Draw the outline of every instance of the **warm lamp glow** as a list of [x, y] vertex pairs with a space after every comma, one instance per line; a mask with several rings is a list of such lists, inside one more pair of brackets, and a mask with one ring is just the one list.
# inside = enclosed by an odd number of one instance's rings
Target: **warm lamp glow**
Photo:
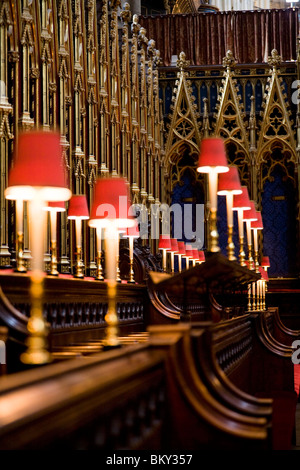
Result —
[[225, 195], [225, 196], [229, 193], [236, 195], [242, 194], [242, 190], [240, 182], [239, 175], [237, 167], [233, 166], [231, 166], [230, 168], [229, 166], [229, 171], [225, 173], [221, 173], [219, 176], [218, 183], [218, 195]]
[[198, 259], [200, 263], [200, 264], [204, 262], [205, 262], [205, 255], [204, 251], [200, 250], [198, 250]]
[[192, 259], [193, 255], [193, 250], [192, 245], [188, 244], [186, 244], [186, 251], [185, 255], [186, 261], [186, 268], [189, 268], [189, 260]]
[[256, 221], [257, 219], [257, 215], [254, 202], [250, 200], [250, 209], [248, 210], [244, 210], [243, 213], [243, 219], [246, 223], [248, 249], [248, 251], [249, 269], [253, 269], [252, 247], [251, 222]]
[[261, 212], [257, 211], [256, 213], [257, 217], [257, 221], [251, 221], [251, 228], [253, 231], [254, 245], [254, 249], [255, 257], [254, 255], [255, 260], [255, 264], [256, 272], [260, 271], [259, 270], [258, 251], [258, 235], [257, 231], [259, 230], [263, 230], [263, 224], [262, 219]]
[[183, 271], [182, 270], [182, 256], [185, 256], [186, 253], [185, 244], [183, 241], [178, 241], [178, 254], [177, 252], [178, 258], [178, 264], [179, 272]]
[[250, 210], [251, 206], [250, 204], [250, 200], [248, 190], [249, 189], [245, 186], [241, 186], [242, 193], [234, 195], [233, 202], [233, 210], [240, 210], [238, 209], [245, 210]]
[[80, 278], [84, 277], [83, 269], [82, 254], [82, 220], [86, 220], [89, 219], [89, 213], [86, 196], [84, 195], [73, 195], [69, 203], [68, 215], [68, 219], [75, 221], [76, 241], [77, 250], [77, 254], [76, 271], [74, 276]]
[[170, 236], [166, 235], [160, 235], [159, 241], [158, 248], [163, 251], [163, 269], [166, 273], [166, 252], [171, 250], [172, 246], [171, 245], [171, 241]]
[[262, 257], [261, 266], [266, 269], [269, 267], [270, 267], [270, 261], [268, 256], [264, 256]]
[[112, 225], [119, 229], [123, 229], [129, 227], [133, 227], [137, 223], [131, 206], [128, 187], [124, 178], [101, 178], [96, 181], [94, 192], [94, 200], [91, 211], [89, 226], [106, 228]]
[[203, 173], [212, 173], [210, 172], [221, 173], [229, 171], [226, 155], [226, 151], [223, 139], [219, 138], [210, 137], [208, 138], [203, 138], [201, 143], [200, 152], [198, 163], [197, 171]]
[[42, 298], [44, 273], [44, 257], [45, 213], [44, 208], [47, 201], [65, 201], [70, 199], [72, 193], [66, 184], [66, 174], [62, 157], [62, 148], [60, 144], [60, 136], [57, 132], [29, 131], [19, 135], [14, 148], [13, 163], [8, 176], [8, 185], [4, 192], [5, 198], [13, 200], [30, 201], [29, 206], [30, 221], [29, 230], [30, 246], [32, 258], [31, 265], [31, 310], [27, 328], [29, 333], [27, 341], [28, 349], [21, 355], [21, 361], [30, 364], [43, 364], [51, 361], [51, 356], [46, 348], [47, 326], [43, 314], [43, 307]]
[[228, 236], [228, 242], [227, 246], [228, 258], [230, 260], [235, 260], [234, 252], [233, 233], [233, 199], [234, 195], [242, 194], [242, 192], [239, 175], [237, 167], [232, 166], [227, 173], [223, 173], [219, 175], [218, 190], [218, 195], [226, 197], [227, 216]]
[[254, 201], [250, 201], [250, 210], [244, 209], [243, 218], [244, 221], [248, 221], [250, 222], [258, 220], [257, 213], [255, 206]]
[[217, 198], [218, 176], [219, 173], [223, 173], [229, 171], [226, 155], [225, 147], [223, 139], [219, 138], [205, 138], [202, 139], [198, 164], [197, 171], [203, 173], [208, 173], [208, 183], [209, 195], [210, 213], [209, 226], [210, 224], [209, 235], [209, 251], [214, 252], [220, 251], [218, 244], [217, 219]]
[[250, 210], [251, 206], [250, 205], [250, 200], [247, 186], [241, 186], [242, 193], [237, 195], [233, 195], [233, 205], [232, 209], [237, 212], [238, 223], [239, 241], [239, 260], [241, 266], [245, 266], [244, 238], [244, 225], [243, 214], [244, 210]]
[[134, 276], [133, 264], [134, 260], [133, 258], [134, 244], [134, 239], [139, 238], [140, 234], [139, 233], [139, 229], [137, 221], [134, 227], [128, 227], [125, 234], [123, 235], [124, 237], [129, 239], [129, 246], [130, 266], [130, 277], [128, 282], [131, 283], [135, 283]]
[[108, 309], [105, 318], [108, 325], [106, 332], [106, 338], [103, 344], [105, 348], [119, 347], [120, 343], [118, 336], [118, 319], [116, 309], [116, 298], [117, 274], [119, 237], [120, 230], [135, 226], [136, 222], [131, 206], [129, 188], [127, 183], [124, 178], [99, 178], [96, 182], [94, 189], [94, 195], [90, 218], [89, 222], [89, 226], [97, 229], [104, 228], [105, 249], [106, 259], [105, 263], [108, 289]]
[[89, 213], [86, 196], [84, 195], [73, 195], [69, 203], [68, 214], [68, 219], [74, 220], [78, 219], [82, 220], [86, 220], [89, 219]]
[[170, 251], [171, 261], [171, 272], [174, 273], [174, 254], [177, 254], [178, 252], [178, 243], [177, 239], [171, 238], [171, 250], [168, 251]]
[[171, 245], [171, 240], [169, 236], [167, 235], [160, 235], [158, 248], [164, 250], [170, 251], [172, 246]]
[[251, 227], [252, 229], [263, 230], [263, 225], [261, 213], [260, 211], [256, 211], [257, 220], [253, 221], [251, 221]]
[[191, 250], [193, 251], [193, 258], [192, 256], [193, 266], [195, 266], [196, 265], [196, 261], [200, 261], [199, 260], [198, 250], [196, 249]]
[[13, 157], [13, 165], [9, 173], [8, 180], [8, 185], [4, 192], [6, 199], [20, 200], [31, 200], [38, 195], [39, 199], [45, 201], [65, 201], [70, 199], [72, 193], [66, 185], [66, 174], [62, 158], [62, 149], [60, 143], [60, 134], [52, 132], [30, 131], [20, 135], [16, 144], [15, 151]]
[[57, 220], [57, 216], [58, 212], [65, 212], [65, 201], [56, 201], [54, 202], [49, 202], [44, 208], [44, 210], [48, 211], [50, 216], [50, 225], [51, 239], [50, 243], [51, 247], [51, 265], [49, 274], [51, 275], [58, 276], [59, 273], [57, 269], [57, 249], [56, 236]]

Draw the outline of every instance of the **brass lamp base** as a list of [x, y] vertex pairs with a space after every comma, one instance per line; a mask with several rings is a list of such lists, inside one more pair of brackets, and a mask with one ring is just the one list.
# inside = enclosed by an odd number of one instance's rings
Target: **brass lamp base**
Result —
[[95, 279], [96, 280], [104, 281], [103, 270], [101, 261], [102, 257], [102, 252], [100, 251], [98, 251], [97, 258], [97, 271]]
[[240, 237], [239, 240], [239, 261], [241, 266], [246, 266], [245, 258], [246, 258], [244, 250], [244, 241], [243, 237]]
[[228, 239], [227, 250], [228, 258], [231, 262], [232, 261], [236, 260], [235, 253], [235, 249], [233, 241], [233, 226], [229, 225], [231, 226], [228, 226]]
[[216, 209], [214, 210], [210, 210], [210, 232], [209, 247], [209, 251], [212, 252], [219, 252], [220, 250], [220, 246], [219, 248], [218, 241], [219, 237], [217, 229], [217, 211]]
[[102, 343], [104, 351], [105, 350], [120, 347], [121, 345], [118, 335], [119, 331], [118, 323], [118, 319], [116, 309], [116, 294], [117, 290], [116, 281], [108, 281], [107, 285], [108, 289], [108, 310], [105, 316], [105, 320], [107, 324], [106, 333], [105, 338]]
[[14, 271], [17, 272], [23, 273], [27, 272], [27, 269], [24, 264], [23, 251], [23, 234], [22, 232], [18, 232], [17, 236], [16, 247], [16, 267]]
[[134, 275], [133, 264], [133, 260], [131, 257], [130, 262], [130, 280], [129, 278], [128, 283], [134, 284], [135, 282]]
[[82, 252], [81, 247], [77, 247], [76, 263], [74, 277], [77, 278], [84, 278], [84, 265], [82, 261], [81, 254]]
[[27, 350], [20, 355], [21, 362], [25, 364], [40, 365], [50, 363], [52, 360], [51, 352], [47, 351], [47, 339], [48, 331], [47, 324], [43, 316], [43, 309], [41, 300], [43, 287], [42, 285], [42, 281], [38, 281], [32, 280], [31, 290], [32, 304], [30, 315], [27, 326], [28, 332], [29, 334], [26, 340]]
[[56, 241], [52, 240], [51, 243], [51, 257], [50, 270], [49, 274], [53, 276], [58, 276], [59, 274], [58, 270], [57, 269], [57, 248]]

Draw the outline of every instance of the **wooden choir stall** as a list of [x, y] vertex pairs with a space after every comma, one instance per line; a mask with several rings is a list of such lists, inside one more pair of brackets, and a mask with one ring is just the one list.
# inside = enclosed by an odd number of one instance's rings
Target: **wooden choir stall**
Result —
[[[287, 326], [281, 312], [291, 313], [288, 288], [282, 296], [282, 280], [278, 279], [270, 290], [268, 244], [283, 232], [292, 241], [283, 253], [293, 266], [293, 280], [298, 287], [299, 199], [300, 99], [288, 110], [286, 95], [295, 96], [293, 88], [299, 76], [300, 53], [296, 46], [299, 16], [298, 9], [251, 11], [207, 11], [203, 4], [198, 13], [146, 18], [132, 10], [139, 3], [116, 0], [24, 0], [20, 2], [0, 1], [0, 123], [0, 450], [65, 450], [137, 451], [258, 450], [292, 450], [297, 442], [296, 421], [300, 379], [297, 348], [300, 340], [299, 303], [294, 301], [294, 313]], [[185, 38], [188, 54], [183, 50], [170, 51], [166, 32], [178, 21], [192, 36]], [[214, 62], [193, 63], [190, 50], [213, 53]], [[234, 36], [245, 31], [245, 16], [251, 37], [258, 34], [255, 46]], [[285, 204], [282, 214], [293, 219], [288, 228], [285, 218], [276, 217], [273, 202]], [[160, 6], [166, 12], [187, 2], [163, 1]], [[148, 38], [146, 27], [161, 41], [162, 52], [156, 48], [155, 38]], [[280, 265], [281, 251], [273, 248], [270, 256]], [[197, 25], [213, 30], [213, 42]], [[234, 55], [251, 47], [250, 56]], [[195, 37], [200, 37], [204, 47], [194, 46]], [[227, 39], [238, 48], [227, 50]], [[272, 227], [265, 238], [264, 224]], [[252, 56], [260, 47], [263, 57]], [[195, 221], [202, 227], [194, 231]]]
[[250, 449], [259, 450], [290, 449], [295, 438], [295, 415], [298, 393], [295, 388], [292, 342], [299, 337], [300, 332], [287, 329], [282, 325], [276, 307], [248, 311], [248, 285], [260, 280], [260, 275], [217, 253], [209, 255], [205, 262], [175, 274], [167, 274], [160, 271], [149, 271], [146, 283], [133, 285], [119, 283], [117, 291], [117, 309], [119, 320], [120, 347], [104, 350], [105, 324], [104, 315], [107, 308], [106, 283], [91, 280], [45, 278], [44, 310], [49, 324], [49, 347], [53, 363], [42, 366], [22, 366], [18, 358], [25, 348], [28, 299], [28, 276], [1, 272], [1, 332], [7, 346], [7, 363], [0, 380], [1, 406], [0, 449], [63, 449], [142, 450]]

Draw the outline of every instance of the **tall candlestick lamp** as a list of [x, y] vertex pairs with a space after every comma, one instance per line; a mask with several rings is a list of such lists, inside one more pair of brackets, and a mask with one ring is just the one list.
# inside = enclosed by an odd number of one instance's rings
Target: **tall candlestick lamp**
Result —
[[210, 219], [209, 223], [210, 227], [209, 232], [208, 251], [213, 252], [219, 252], [220, 248], [218, 244], [217, 217], [217, 198], [218, 178], [218, 174], [228, 172], [229, 168], [227, 162], [225, 146], [222, 138], [209, 137], [202, 139], [200, 152], [197, 171], [199, 172], [208, 174], [209, 196]]
[[254, 262], [255, 270], [258, 274], [259, 270], [259, 262], [258, 241], [258, 230], [263, 230], [263, 225], [261, 213], [262, 212], [258, 211], [256, 212], [257, 216], [257, 220], [251, 222], [251, 230], [253, 231], [254, 251]]
[[230, 166], [228, 172], [220, 174], [218, 184], [218, 195], [226, 197], [227, 219], [228, 240], [227, 245], [227, 249], [228, 259], [232, 261], [236, 259], [235, 254], [235, 248], [233, 240], [233, 230], [234, 226], [233, 211], [233, 199], [234, 195], [238, 195], [242, 193], [238, 170], [236, 166]]
[[243, 212], [243, 220], [245, 221], [246, 225], [247, 236], [248, 252], [248, 256], [249, 268], [250, 270], [254, 270], [253, 248], [252, 249], [253, 244], [252, 243], [251, 222], [253, 222], [257, 220], [257, 216], [254, 201], [250, 201], [250, 209], [245, 209]]
[[250, 200], [248, 192], [248, 188], [245, 186], [241, 186], [242, 193], [238, 195], [234, 195], [233, 202], [233, 210], [237, 212], [238, 223], [239, 241], [239, 261], [241, 266], [246, 266], [246, 257], [244, 249], [244, 223], [243, 216], [244, 210], [250, 210]]
[[106, 279], [108, 290], [108, 309], [105, 318], [107, 324], [106, 335], [103, 341], [103, 348], [108, 349], [118, 347], [121, 345], [118, 335], [119, 328], [116, 307], [117, 282], [116, 275], [116, 271], [118, 240], [120, 230], [135, 226], [136, 222], [131, 205], [128, 185], [125, 179], [116, 177], [112, 178], [98, 178], [95, 185], [93, 201], [89, 223], [91, 227], [104, 229], [105, 251], [105, 259]]
[[57, 217], [58, 213], [65, 211], [65, 201], [58, 201], [56, 202], [48, 202], [48, 205], [44, 209], [49, 212], [50, 216], [50, 235], [51, 257], [51, 262], [49, 275], [58, 276], [59, 273], [57, 269], [57, 238], [56, 234], [57, 226]]
[[159, 243], [158, 247], [160, 251], [161, 249], [163, 253], [162, 267], [164, 272], [167, 272], [167, 252], [171, 250], [171, 239], [169, 235], [160, 234]]
[[69, 200], [72, 194], [66, 183], [66, 171], [64, 167], [59, 133], [49, 131], [45, 132], [36, 130], [21, 133], [16, 142], [13, 158], [13, 164], [8, 176], [8, 185], [4, 192], [6, 199], [28, 201], [30, 215], [29, 238], [32, 257], [30, 279], [31, 277], [31, 306], [30, 315], [27, 326], [28, 330], [27, 349], [21, 356], [21, 361], [28, 364], [43, 364], [51, 361], [52, 357], [47, 348], [48, 327], [43, 314], [43, 283], [45, 275], [44, 268], [44, 261], [45, 213], [44, 208], [49, 201], [64, 201]]
[[68, 211], [68, 219], [75, 221], [76, 245], [76, 262], [74, 276], [76, 278], [84, 278], [84, 265], [82, 257], [82, 220], [89, 220], [89, 213], [86, 196], [84, 195], [73, 195], [70, 201]]
[[126, 232], [123, 236], [129, 240], [129, 249], [130, 263], [130, 267], [129, 278], [128, 283], [135, 283], [134, 272], [134, 239], [136, 239], [140, 237], [139, 232], [138, 223], [136, 222], [135, 226], [131, 227], [128, 227]]

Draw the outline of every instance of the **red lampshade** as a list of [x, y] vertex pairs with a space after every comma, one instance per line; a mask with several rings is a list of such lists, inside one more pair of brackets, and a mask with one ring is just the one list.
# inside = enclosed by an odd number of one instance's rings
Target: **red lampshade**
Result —
[[173, 239], [172, 237], [171, 242], [171, 250], [169, 250], [175, 253], [178, 253], [179, 249], [178, 248], [178, 243], [177, 239]]
[[269, 279], [267, 272], [262, 268], [264, 267], [259, 267], [259, 271], [261, 275], [261, 278], [266, 281], [270, 280]]
[[227, 160], [225, 147], [223, 139], [210, 137], [208, 138], [203, 138], [201, 144], [200, 152], [197, 171], [203, 173], [208, 173], [212, 171], [212, 169], [218, 173], [223, 173], [229, 171]]
[[252, 201], [250, 201], [250, 209], [248, 210], [245, 209], [243, 213], [243, 220], [245, 221], [247, 220], [253, 222], [251, 221], [255, 221], [258, 219], [257, 215], [257, 211], [256, 211], [254, 202]]
[[229, 171], [225, 173], [221, 173], [219, 176], [218, 181], [218, 195], [225, 195], [229, 193], [227, 192], [230, 192], [235, 195], [241, 194], [242, 192], [239, 175], [237, 167], [233, 166], [229, 167]]
[[86, 196], [84, 195], [73, 195], [69, 203], [68, 215], [68, 219], [89, 219], [89, 213]]
[[256, 211], [257, 219], [256, 221], [252, 221], [251, 224], [251, 228], [261, 230], [263, 229], [263, 225], [261, 213], [260, 211]]
[[65, 201], [59, 201], [55, 202], [51, 201], [49, 202], [48, 202], [47, 206], [44, 207], [44, 210], [49, 211], [59, 212], [63, 212], [66, 210], [65, 207]]
[[159, 244], [159, 249], [164, 249], [168, 251], [172, 250], [171, 249], [171, 240], [169, 236], [167, 235], [160, 235]]
[[249, 189], [245, 186], [241, 186], [242, 192], [241, 194], [235, 195], [234, 194], [233, 201], [233, 205], [232, 209], [235, 210], [239, 209], [248, 210], [250, 209], [250, 200], [248, 190]]
[[62, 150], [60, 142], [60, 136], [57, 132], [29, 131], [20, 135], [16, 143], [13, 159], [13, 165], [8, 176], [8, 186], [5, 191], [5, 198], [14, 200], [18, 199], [23, 200], [30, 200], [34, 198], [38, 190], [40, 198], [45, 201], [64, 201], [70, 199], [72, 194], [66, 183], [66, 174], [62, 158]]
[[192, 256], [194, 260], [198, 261], [199, 259], [198, 250], [196, 249], [191, 250], [193, 251], [193, 256]]
[[131, 204], [128, 186], [124, 178], [99, 178], [95, 184], [94, 193], [94, 197], [89, 224], [92, 227], [106, 227], [112, 223], [119, 229], [134, 226], [136, 222], [131, 205]]
[[270, 267], [270, 263], [269, 258], [268, 256], [264, 256], [262, 257], [261, 266], [264, 267]]
[[186, 251], [185, 244], [183, 241], [179, 241], [178, 244], [178, 254], [182, 255], [186, 255]]
[[205, 262], [205, 256], [204, 251], [200, 250], [198, 250], [198, 260], [201, 262]]
[[189, 244], [187, 244], [186, 247], [186, 252], [185, 256], [191, 258], [193, 257], [193, 250], [191, 245]]

